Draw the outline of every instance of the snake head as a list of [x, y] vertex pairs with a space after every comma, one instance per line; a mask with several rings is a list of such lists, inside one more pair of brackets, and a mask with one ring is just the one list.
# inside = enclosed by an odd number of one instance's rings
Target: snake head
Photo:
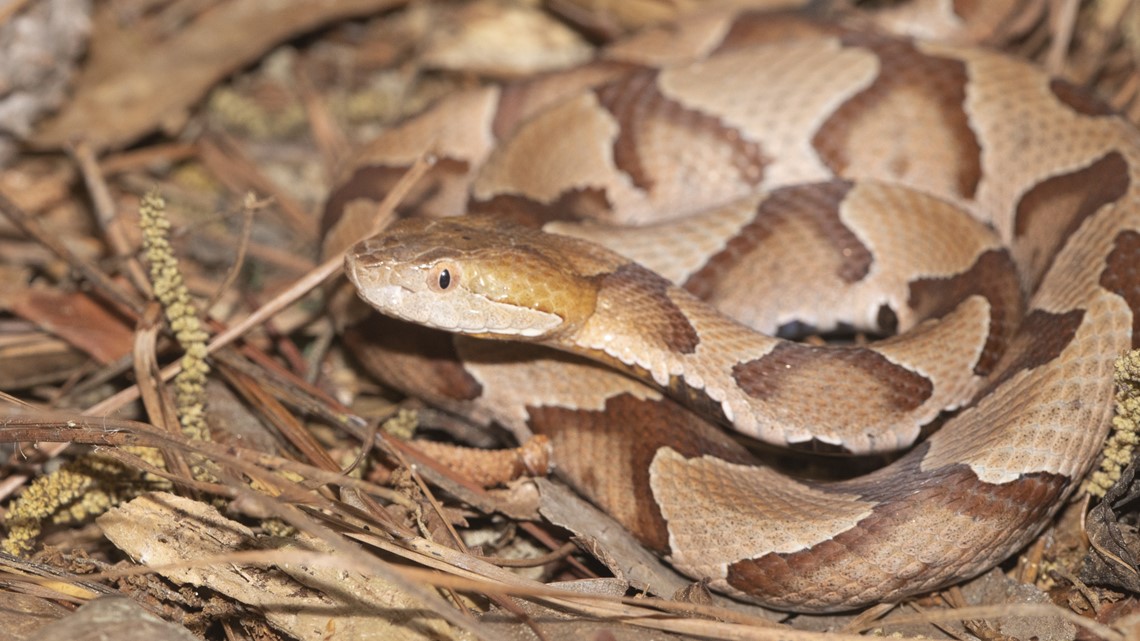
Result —
[[358, 243], [345, 256], [345, 271], [363, 300], [383, 314], [432, 328], [490, 338], [540, 341], [551, 340], [572, 330], [593, 312], [597, 287], [590, 273], [598, 264], [587, 247], [585, 256], [574, 255], [574, 248], [588, 244], [487, 218], [469, 217], [442, 220], [410, 219], [397, 222], [378, 235]]

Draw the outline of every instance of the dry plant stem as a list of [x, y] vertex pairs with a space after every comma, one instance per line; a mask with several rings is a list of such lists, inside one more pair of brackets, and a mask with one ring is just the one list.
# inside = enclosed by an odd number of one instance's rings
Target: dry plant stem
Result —
[[29, 410], [33, 410], [36, 408], [25, 401], [0, 390], [0, 401], [11, 404], [11, 405], [24, 408]]
[[[34, 239], [80, 272], [82, 276], [97, 288], [128, 317], [137, 319], [143, 312], [144, 304], [132, 293], [122, 289], [95, 265], [73, 252], [55, 236], [47, 232], [42, 226], [2, 193], [0, 193], [0, 211], [23, 233], [30, 238]], [[0, 497], [6, 497], [30, 478], [25, 474], [12, 474], [0, 481]], [[55, 457], [67, 447], [66, 443], [56, 443], [42, 450], [49, 457]], [[134, 396], [126, 400], [123, 404], [138, 397], [138, 388], [133, 386]]]
[[1039, 617], [1056, 617], [1073, 624], [1106, 641], [1126, 641], [1126, 637], [1118, 630], [1055, 605], [1049, 604], [1035, 604], [1021, 603], [1013, 604], [971, 606], [942, 610], [931, 610], [920, 613], [907, 615], [897, 615], [891, 619], [891, 624], [898, 626], [952, 622], [959, 622], [971, 619], [993, 619], [1013, 616], [1024, 617], [1034, 616]]
[[94, 205], [95, 219], [108, 245], [115, 256], [126, 264], [126, 273], [134, 287], [148, 299], [151, 295], [151, 286], [144, 269], [135, 256], [123, 232], [121, 219], [117, 215], [115, 206], [97, 159], [90, 146], [82, 141], [68, 148], [83, 177], [85, 185]]
[[[413, 473], [413, 478], [436, 511], [441, 515], [441, 519], [462, 550], [466, 551], [461, 540], [448, 521], [442, 517], [442, 510], [422, 479], [421, 470], [430, 471], [460, 485], [468, 491], [481, 496], [485, 494], [485, 490], [465, 475], [457, 473], [445, 466], [439, 465], [435, 457], [429, 456], [415, 443], [386, 438], [381, 441], [389, 446], [385, 449]], [[530, 522], [524, 522], [519, 525], [525, 531], [541, 543], [551, 549], [559, 549], [563, 543], [556, 540], [537, 524]], [[566, 558], [569, 565], [585, 577], [593, 577], [598, 576], [579, 560], [571, 556]]]
[[285, 224], [291, 229], [298, 233], [300, 238], [310, 242], [315, 242], [317, 232], [314, 220], [297, 201], [266, 176], [261, 171], [244, 153], [238, 144], [229, 137], [216, 133], [211, 139], [202, 140], [199, 147], [201, 161], [223, 182], [232, 189], [238, 192], [252, 190], [269, 195], [277, 203]]
[[[477, 498], [485, 495], [485, 490], [465, 476], [454, 472], [448, 468], [437, 465], [435, 459], [426, 455], [416, 444], [395, 439], [388, 439], [381, 436], [381, 443], [387, 445], [386, 451], [399, 453], [398, 458], [406, 466], [410, 460], [425, 474], [436, 475], [433, 481], [437, 484], [444, 479], [457, 484]], [[551, 549], [560, 548], [563, 542], [553, 537], [537, 523], [526, 521], [520, 523], [520, 527], [537, 541]], [[567, 561], [582, 577], [597, 577], [595, 573], [575, 557], [568, 557]]]
[[[251, 329], [291, 305], [341, 269], [342, 257], [336, 256], [324, 262], [266, 304], [235, 325], [214, 336], [207, 346], [207, 353], [211, 354], [235, 341]], [[121, 293], [118, 287], [96, 268], [72, 253], [0, 193], [0, 212], [5, 213], [14, 224], [31, 237], [35, 238], [60, 256], [74, 258], [73, 265], [88, 267], [81, 270], [86, 277], [109, 294]], [[433, 160], [421, 156], [409, 169], [378, 207], [379, 212], [390, 212], [432, 165]], [[83, 416], [104, 416], [117, 411], [127, 404], [139, 398], [139, 388], [133, 385], [84, 410]], [[6, 496], [29, 480], [27, 475], [14, 474], [0, 481], [0, 497]], [[68, 447], [67, 439], [56, 439], [41, 450], [49, 457], [57, 456]], [[161, 381], [168, 381], [182, 370], [176, 362], [161, 370]], [[142, 304], [123, 294], [125, 303], [134, 302], [128, 307], [136, 316], [142, 312]], [[379, 230], [369, 230], [371, 234]], [[385, 216], [378, 216], [381, 221]]]
[[335, 169], [351, 151], [351, 146], [330, 112], [325, 101], [319, 92], [314, 89], [307, 70], [303, 64], [299, 64], [294, 67], [294, 78], [306, 113], [310, 131], [321, 155], [325, 175], [330, 178], [335, 175]]
[[329, 455], [327, 451], [299, 421], [263, 386], [254, 378], [236, 370], [220, 370], [226, 377], [253, 406], [260, 413], [273, 425], [279, 434], [300, 451], [303, 456], [314, 465], [330, 471], [338, 472], [342, 469]]
[[255, 211], [266, 206], [269, 201], [258, 201], [251, 191], [244, 198], [242, 209], [242, 223], [237, 252], [234, 261], [223, 280], [209, 300], [203, 305], [203, 309], [208, 315], [210, 310], [227, 290], [231, 287], [239, 275], [247, 255], [251, 236], [253, 219]]
[[101, 162], [101, 168], [105, 176], [134, 171], [142, 171], [154, 165], [165, 165], [195, 157], [197, 153], [197, 144], [185, 143], [152, 144], [144, 148], [106, 156]]
[[[409, 574], [424, 574], [427, 581], [460, 589], [477, 589], [483, 592], [495, 592], [493, 587], [468, 585], [468, 581], [499, 581], [506, 587], [501, 594], [538, 597], [585, 614], [601, 617], [618, 617], [633, 625], [720, 639], [753, 639], [767, 641], [775, 639], [825, 641], [867, 639], [864, 635], [804, 632], [714, 606], [683, 603], [650, 598], [615, 598], [578, 594], [572, 595], [528, 581], [509, 572], [422, 539], [407, 542], [408, 550], [371, 535], [351, 537], [452, 575], [433, 578], [425, 570], [405, 569]], [[1061, 618], [1109, 641], [1126, 641], [1123, 633], [1052, 604], [1004, 604], [997, 606], [976, 606], [897, 616], [891, 619], [891, 625], [906, 625], [1018, 616], [1052, 617]], [[698, 613], [720, 621], [704, 619], [661, 619], [659, 612], [639, 607], [632, 612], [633, 606], [651, 606], [667, 612]], [[879, 624], [869, 622], [864, 629], [870, 629]], [[594, 609], [587, 611], [584, 604], [592, 604]]]
[[1092, 612], [1100, 612], [1102, 605], [1102, 601], [1097, 591], [1091, 588], [1077, 577], [1062, 568], [1056, 568], [1054, 571], [1062, 578], [1072, 584], [1072, 585], [1083, 598]]
[[[236, 340], [250, 330], [294, 303], [341, 269], [343, 260], [340, 255], [327, 260], [240, 322], [214, 336], [207, 346], [208, 353], [213, 353]], [[379, 211], [391, 211], [430, 167], [433, 161], [421, 156], [409, 169], [379, 206]], [[133, 386], [123, 390], [86, 410], [83, 414], [100, 415], [115, 411], [138, 397], [138, 389]], [[172, 364], [162, 370], [162, 380], [170, 380], [179, 370], [178, 364]]]
[[[236, 485], [231, 487], [210, 486], [210, 489], [219, 489], [223, 496], [233, 496], [237, 502], [243, 505], [256, 507], [258, 513], [278, 518], [328, 545], [332, 550], [332, 555], [347, 560], [347, 565], [355, 571], [372, 573], [418, 599], [431, 611], [452, 624], [467, 630], [480, 639], [494, 639], [475, 622], [444, 602], [420, 581], [407, 578], [394, 567], [368, 554], [336, 532], [322, 525], [296, 506], [317, 500], [319, 509], [326, 510], [333, 506], [327, 501], [321, 501], [318, 495], [308, 492], [289, 496], [288, 492], [274, 498], [253, 492], [242, 486]], [[248, 467], [242, 471], [267, 486], [287, 490], [295, 484], [274, 483], [275, 479]], [[129, 456], [124, 452], [117, 452], [117, 456]], [[189, 481], [200, 487], [208, 485]], [[145, 462], [138, 461], [140, 466], [145, 467]], [[273, 554], [280, 561], [281, 554]]]
[[23, 558], [2, 554], [0, 558], [0, 581], [9, 589], [16, 585], [41, 587], [45, 598], [55, 599], [82, 604], [101, 595], [109, 595], [122, 594], [118, 591], [101, 583], [101, 579], [89, 579], [86, 575], [80, 576], [72, 574], [58, 567]]
[[341, 494], [338, 504], [341, 511], [341, 515], [345, 522], [354, 524], [358, 529], [363, 529], [363, 524], [379, 523], [389, 532], [400, 538], [411, 538], [416, 534], [401, 523], [370, 496], [354, 488], [341, 488]]
[[344, 536], [317, 523], [296, 507], [249, 492], [245, 492], [247, 498], [265, 510], [301, 531], [322, 541], [333, 550], [333, 554], [351, 562], [356, 571], [371, 572], [422, 602], [428, 609], [453, 625], [470, 632], [479, 638], [491, 641], [498, 638], [490, 634], [464, 612], [454, 609], [430, 588], [424, 587], [431, 584], [416, 578], [409, 578], [402, 569], [366, 553]]
[[400, 450], [393, 448], [392, 453], [407, 470], [425, 498], [429, 503], [440, 519], [457, 548], [463, 553], [467, 553], [468, 549], [449, 519], [444, 512], [442, 506], [435, 497], [430, 488], [419, 473], [416, 467], [408, 462]]
[[[420, 474], [413, 468], [411, 468], [411, 476], [425, 498], [429, 503], [451, 537], [454, 544], [462, 553], [469, 554], [469, 550], [452, 523], [445, 513], [442, 506]], [[457, 608], [464, 608], [463, 601], [453, 588], [447, 588], [448, 595]], [[503, 598], [492, 595], [492, 599], [501, 606], [507, 607]]]
[[307, 386], [315, 386], [322, 372], [322, 365], [337, 336], [335, 328], [329, 325], [317, 331], [311, 339], [306, 360], [306, 367], [303, 373], [303, 379]]
[[[364, 438], [359, 439], [362, 444], [353, 460], [341, 473], [350, 474], [362, 466], [365, 460], [369, 458], [379, 438], [380, 423], [389, 418], [370, 420], [365, 427]], [[374, 472], [378, 474], [382, 471], [385, 475], [383, 482], [387, 483], [391, 480], [392, 467], [377, 462]], [[378, 507], [369, 501], [369, 509]]]
[[[1136, 0], [1100, 0], [1085, 8], [1087, 27], [1083, 28], [1080, 34], [1079, 45], [1082, 55], [1069, 61], [1066, 77], [1083, 86], [1092, 86], [1097, 77], [1109, 71], [1113, 66], [1111, 58], [1119, 56], [1128, 46], [1114, 50], [1114, 45], [1118, 44], [1122, 30], [1119, 26], [1126, 18], [1125, 13]], [[1135, 76], [1135, 71], [1131, 71], [1124, 80], [1124, 85], [1131, 84]], [[1116, 102], [1111, 102], [1117, 111], [1124, 112], [1127, 105]], [[1131, 66], [1131, 58], [1126, 56], [1125, 65]], [[1119, 88], [1114, 97], [1119, 97]]]
[[[152, 423], [160, 418], [161, 422], [157, 426], [169, 432], [180, 432], [179, 422], [174, 402], [171, 398], [168, 388], [160, 384], [158, 380], [157, 342], [161, 326], [162, 311], [158, 303], [151, 303], [148, 308], [136, 332], [135, 345], [132, 352], [135, 375], [146, 412]], [[172, 475], [190, 477], [190, 468], [184, 457], [174, 450], [161, 450], [166, 467]]]
[[578, 550], [578, 546], [572, 542], [567, 542], [558, 548], [540, 556], [528, 558], [510, 558], [490, 556], [477, 557], [486, 562], [505, 568], [523, 568], [536, 567], [564, 559]]
[[[1046, 541], [1045, 537], [1040, 537], [1037, 541], [1032, 544], [1028, 551], [1022, 554], [1019, 559], [1018, 564], [1017, 571], [1014, 578], [1020, 583], [1027, 584], [1035, 584], [1040, 574], [1045, 552]], [[1090, 497], [1086, 493], [1083, 502], [1086, 506]]]
[[[239, 323], [216, 335], [206, 347], [206, 354], [211, 354], [239, 338], [248, 331], [294, 303], [341, 269], [342, 257], [334, 257], [326, 261]], [[0, 208], [19, 228], [64, 258], [73, 257], [76, 267], [87, 264], [44, 231], [37, 222], [30, 218], [0, 193]], [[377, 209], [381, 212], [391, 211], [431, 166], [432, 160], [421, 157], [408, 170]], [[130, 386], [86, 409], [82, 415], [95, 416], [111, 414], [139, 397], [139, 386]], [[95, 267], [89, 266], [81, 272], [94, 283], [113, 293], [120, 292], [114, 284]], [[13, 474], [0, 482], [0, 496], [6, 496], [29, 479], [25, 474]], [[50, 457], [59, 455], [70, 444], [66, 438], [44, 439], [35, 438], [31, 440], [51, 440], [52, 444], [42, 448], [42, 453]], [[181, 371], [179, 364], [172, 364], [161, 371], [161, 381], [169, 381]], [[141, 311], [141, 302], [136, 302], [132, 310]], [[385, 220], [385, 216], [377, 216], [377, 220]], [[376, 233], [379, 229], [372, 229], [369, 234]]]
[[[198, 440], [210, 440], [210, 432], [205, 420], [207, 400], [206, 387], [210, 367], [207, 361], [206, 343], [209, 335], [203, 326], [194, 301], [186, 285], [180, 264], [169, 241], [171, 224], [167, 215], [165, 201], [155, 189], [145, 195], [139, 205], [139, 222], [143, 240], [143, 253], [155, 296], [162, 308], [166, 323], [182, 351], [180, 359], [181, 370], [174, 380], [174, 396], [180, 429], [186, 434]], [[195, 461], [196, 475], [206, 474], [205, 461]]]
[[[227, 344], [238, 337], [248, 328], [275, 313], [339, 269], [340, 257], [327, 262], [305, 278], [287, 292], [253, 314], [244, 322], [217, 336], [210, 344], [211, 351]], [[75, 421], [69, 421], [57, 427], [54, 437], [45, 435], [42, 429], [32, 431], [39, 432], [34, 436], [21, 434], [19, 429], [9, 431], [5, 436], [19, 440], [40, 440], [61, 438], [68, 441], [88, 441], [108, 445], [143, 444], [138, 442], [146, 439], [128, 438], [126, 433], [105, 431], [108, 426], [106, 421], [98, 434], [88, 433], [82, 436], [70, 427], [75, 425]], [[345, 544], [332, 532], [322, 530], [292, 508], [275, 502], [265, 501], [259, 496], [247, 496], [248, 500], [259, 501], [295, 526], [319, 536], [335, 548], [344, 548]], [[477, 630], [470, 627], [470, 622], [438, 601], [438, 597], [415, 584], [407, 584], [402, 586], [411, 593], [416, 594], [428, 604], [436, 603], [441, 607], [436, 611], [454, 624], [465, 627], [481, 637], [488, 638]], [[89, 414], [106, 412], [118, 407], [115, 401], [125, 402], [123, 393], [88, 409]], [[409, 183], [425, 171], [429, 163], [422, 161], [409, 172]], [[391, 574], [386, 565], [376, 561], [372, 564], [381, 575]], [[183, 478], [181, 482], [189, 482], [196, 486], [209, 485]], [[198, 448], [209, 444], [196, 443], [194, 449], [215, 449], [211, 447]], [[354, 548], [349, 547], [339, 551], [351, 553]], [[335, 480], [339, 483], [345, 481], [343, 477], [337, 476]], [[119, 456], [130, 457], [124, 452], [115, 452]], [[136, 462], [139, 467], [147, 465], [141, 460]], [[169, 374], [173, 374], [177, 368], [168, 368]], [[133, 394], [125, 397], [132, 397], [138, 394], [137, 386]], [[180, 439], [175, 435], [170, 435], [166, 438]], [[212, 486], [210, 489], [220, 490], [224, 488]], [[237, 493], [246, 493], [238, 488]], [[396, 580], [398, 584], [407, 582]], [[15, 427], [10, 421], [9, 427]]]
[[[418, 584], [481, 593], [493, 593], [555, 604], [562, 609], [580, 613], [606, 621], [622, 622], [640, 627], [675, 632], [688, 632], [702, 638], [733, 639], [764, 641], [784, 639], [791, 641], [857, 641], [868, 637], [854, 635], [799, 631], [716, 607], [678, 603], [650, 598], [620, 598], [566, 591], [519, 578], [506, 571], [496, 579], [480, 576], [483, 567], [469, 571], [439, 563], [432, 563], [444, 572], [394, 566], [393, 571]], [[218, 565], [256, 565], [289, 564], [359, 571], [359, 567], [349, 565], [345, 558], [330, 554], [293, 550], [245, 551], [146, 568], [129, 568], [109, 570], [84, 577], [97, 580], [115, 579], [157, 571]], [[420, 539], [414, 546], [424, 555], [432, 548]], [[691, 618], [694, 611], [710, 618]], [[407, 558], [419, 561], [430, 560], [413, 555]], [[377, 539], [369, 536], [369, 543]]]
[[[56, 412], [24, 413], [20, 409], [0, 407], [0, 419], [5, 427], [0, 432], [0, 443], [37, 442], [72, 442], [90, 445], [114, 447], [135, 446], [175, 449], [204, 456], [253, 476], [269, 472], [287, 472], [319, 484], [352, 487], [377, 496], [410, 510], [416, 509], [416, 504], [401, 493], [372, 483], [251, 449], [202, 441], [192, 441], [181, 434], [167, 433], [147, 423], [107, 417], [94, 417]], [[164, 475], [169, 472], [156, 470]]]
[[[965, 598], [958, 586], [953, 586], [941, 594], [941, 599], [944, 604], [950, 608], [956, 610], [963, 608], [967, 605]], [[942, 622], [931, 622], [930, 624], [941, 632], [952, 638], [960, 638], [960, 635], [957, 634]], [[916, 602], [908, 604], [917, 614], [921, 615], [930, 610], [926, 610], [923, 606]], [[963, 619], [961, 623], [968, 626], [970, 622]], [[851, 630], [858, 631], [858, 627]]]
[[[427, 570], [410, 570], [416, 574], [425, 574], [425, 580], [434, 584], [487, 593], [537, 598], [578, 613], [603, 618], [619, 618], [634, 624], [674, 631], [685, 631], [656, 625], [667, 621], [660, 614], [670, 612], [688, 616], [695, 612], [721, 621], [744, 625], [751, 629], [762, 628], [795, 633], [772, 622], [720, 607], [644, 597], [634, 598], [619, 598], [568, 592], [549, 587], [478, 559], [422, 538], [395, 543], [370, 534], [356, 534], [349, 537], [446, 574], [435, 578]], [[703, 637], [715, 636], [707, 631], [696, 631]], [[741, 637], [732, 636], [723, 638], [769, 638], [773, 637]], [[850, 639], [863, 637], [845, 636]]]
[[72, 387], [62, 391], [62, 393], [53, 398], [52, 405], [58, 407], [68, 407], [74, 405], [73, 399], [83, 395], [115, 379], [130, 369], [132, 365], [132, 354], [125, 354], [114, 361], [96, 369]]
[[[350, 411], [312, 383], [300, 378], [269, 357], [261, 350], [248, 344], [243, 344], [238, 348], [241, 356], [226, 349], [219, 350], [213, 355], [216, 360], [256, 378], [264, 385], [269, 385], [276, 395], [292, 406], [306, 413], [318, 416], [331, 423], [344, 426], [355, 436], [359, 437], [363, 433], [358, 429], [365, 423], [352, 415]], [[132, 356], [128, 354], [118, 360], [103, 367], [92, 376], [86, 379], [71, 392], [73, 396], [108, 382], [131, 368]], [[219, 323], [211, 321], [211, 330], [220, 331], [225, 327]], [[54, 406], [69, 406], [67, 402], [57, 402]]]
[[161, 468], [153, 465], [138, 455], [130, 453], [127, 447], [104, 447], [96, 446], [92, 450], [101, 457], [117, 462], [129, 469], [135, 469], [158, 478], [168, 481], [173, 485], [180, 486], [193, 497], [195, 495], [214, 496], [232, 499], [236, 498], [237, 494], [232, 487], [215, 482], [195, 480], [191, 474], [181, 474], [166, 468]]
[[[275, 353], [285, 364], [287, 369], [298, 372], [305, 371], [308, 365], [296, 343], [286, 333], [281, 331], [274, 319], [267, 319], [262, 326], [262, 330], [272, 346]], [[251, 300], [250, 307], [257, 307], [257, 302]]]
[[360, 428], [366, 423], [353, 415], [350, 410], [331, 398], [322, 390], [303, 380], [271, 359], [262, 352], [248, 345], [242, 345], [239, 350], [240, 354], [229, 350], [221, 350], [215, 354], [215, 360], [227, 367], [257, 379], [261, 385], [268, 387], [276, 397], [304, 413], [317, 416], [334, 424], [343, 426], [355, 437], [360, 438], [363, 433]]
[[1044, 67], [1049, 74], [1055, 76], [1062, 76], [1066, 60], [1074, 32], [1079, 4], [1079, 0], [1054, 0], [1049, 6], [1050, 20], [1053, 27], [1050, 47], [1045, 60]]
[[[524, 522], [518, 525], [526, 533], [550, 549], [560, 549], [559, 541], [553, 537], [550, 533], [539, 524], [534, 522]], [[589, 578], [597, 578], [598, 574], [593, 570], [588, 567], [579, 559], [573, 555], [565, 558], [567, 562], [574, 570], [578, 576]]]
[[119, 306], [126, 315], [136, 319], [141, 313], [143, 308], [143, 302], [131, 292], [123, 290], [94, 264], [71, 251], [57, 236], [50, 233], [41, 226], [38, 221], [31, 217], [0, 192], [0, 210], [22, 233], [38, 242], [69, 264], [98, 289], [113, 303]]
[[[1122, 85], [1109, 100], [1109, 104], [1115, 111], [1122, 112], [1126, 112], [1131, 104], [1140, 86], [1140, 76], [1132, 73], [1125, 81]], [[1130, 119], [1135, 120], [1132, 116], [1134, 114], [1129, 114]]]
[[[70, 603], [79, 606], [110, 592], [96, 592], [82, 588], [64, 580], [55, 578], [49, 579], [22, 574], [17, 571], [5, 572], [0, 566], [0, 580], [3, 584], [6, 592], [27, 595], [47, 600], [57, 600], [63, 603]], [[4, 565], [11, 563], [14, 568], [22, 569], [8, 558], [0, 558]]]
[[873, 627], [879, 619], [890, 611], [895, 608], [897, 604], [891, 603], [883, 603], [868, 608], [854, 617], [854, 618], [840, 629], [844, 632], [856, 633], [861, 630]]

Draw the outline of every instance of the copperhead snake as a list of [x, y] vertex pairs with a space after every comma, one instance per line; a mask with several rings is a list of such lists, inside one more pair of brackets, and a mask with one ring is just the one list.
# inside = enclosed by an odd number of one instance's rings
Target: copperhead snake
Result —
[[[559, 474], [681, 571], [729, 595], [790, 611], [836, 611], [929, 591], [987, 570], [1025, 545], [1048, 523], [1093, 463], [1111, 424], [1113, 359], [1136, 344], [1140, 283], [1140, 138], [1134, 128], [1074, 88], [1026, 64], [982, 49], [907, 40], [784, 16], [708, 16], [671, 32], [653, 32], [613, 49], [597, 63], [519, 84], [465, 91], [385, 134], [363, 151], [327, 204], [327, 252], [341, 250], [372, 214], [372, 201], [426, 148], [440, 157], [430, 182], [403, 206], [403, 219], [346, 253], [346, 271], [364, 301], [401, 321], [358, 312], [344, 316], [345, 338], [370, 371], [408, 393], [483, 423], [498, 422], [521, 438], [545, 433], [553, 443]], [[865, 476], [833, 482], [791, 478], [763, 464], [722, 426], [769, 444], [864, 453], [905, 451], [891, 463]], [[816, 333], [850, 329], [892, 335], [867, 345], [813, 346], [769, 336], [808, 329]]]

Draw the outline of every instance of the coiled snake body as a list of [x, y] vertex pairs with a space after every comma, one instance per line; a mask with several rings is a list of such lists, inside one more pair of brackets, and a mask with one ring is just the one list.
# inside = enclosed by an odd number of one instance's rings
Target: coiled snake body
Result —
[[[362, 155], [328, 205], [329, 248], [343, 247], [390, 178], [425, 148], [439, 155], [433, 183], [406, 206], [417, 214], [347, 252], [347, 272], [364, 300], [402, 322], [369, 318], [347, 330], [359, 356], [386, 380], [434, 403], [527, 434], [550, 435], [560, 474], [682, 571], [723, 592], [778, 608], [816, 612], [843, 609], [934, 589], [992, 567], [1032, 539], [1057, 511], [1092, 464], [1112, 420], [1112, 361], [1134, 345], [1140, 290], [1140, 137], [1131, 126], [1068, 86], [1021, 62], [982, 50], [921, 43], [785, 18], [698, 19], [667, 41], [694, 44], [689, 62], [650, 34], [581, 69], [515, 86], [466, 92], [385, 135]], [[773, 444], [872, 453], [908, 447], [932, 421], [939, 428], [891, 464], [864, 477], [831, 483], [792, 479], [759, 464], [720, 425]], [[849, 328], [900, 334], [865, 346], [817, 347], [767, 337], [796, 326], [823, 332]]]

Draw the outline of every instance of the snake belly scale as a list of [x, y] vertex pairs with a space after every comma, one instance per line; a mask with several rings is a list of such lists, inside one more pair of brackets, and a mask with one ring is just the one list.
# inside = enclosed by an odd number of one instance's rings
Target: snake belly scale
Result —
[[[439, 156], [429, 183], [405, 204], [399, 221], [346, 253], [346, 269], [361, 298], [391, 317], [344, 312], [345, 338], [372, 372], [410, 393], [481, 422], [498, 422], [522, 438], [538, 433], [551, 437], [559, 474], [682, 572], [732, 596], [791, 611], [836, 611], [928, 591], [982, 572], [1016, 552], [1047, 524], [1094, 462], [1112, 421], [1114, 359], [1135, 344], [1140, 293], [1140, 136], [1133, 127], [1078, 91], [1026, 64], [982, 49], [913, 41], [782, 16], [713, 16], [686, 24], [695, 47], [681, 63], [651, 35], [622, 45], [594, 64], [515, 85], [468, 90], [383, 135], [359, 154], [326, 207], [327, 251], [342, 250], [395, 176], [425, 149]], [[829, 483], [787, 477], [759, 463], [725, 428], [776, 445], [871, 453], [911, 448], [887, 466], [859, 478]], [[788, 327], [849, 328], [899, 334], [864, 346], [818, 347], [770, 337]]]

